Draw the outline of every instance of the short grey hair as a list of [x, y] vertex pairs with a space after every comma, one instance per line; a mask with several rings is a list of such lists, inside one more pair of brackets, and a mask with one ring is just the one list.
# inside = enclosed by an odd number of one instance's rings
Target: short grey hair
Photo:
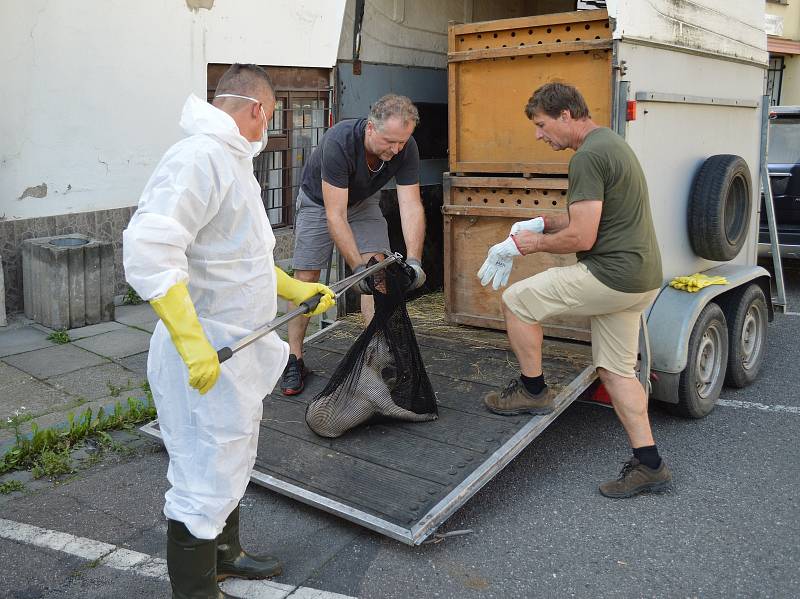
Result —
[[404, 127], [410, 122], [416, 127], [419, 122], [419, 114], [418, 110], [411, 100], [405, 96], [393, 94], [387, 94], [380, 98], [372, 105], [368, 119], [377, 130], [382, 130], [384, 125], [387, 120], [394, 117], [399, 119]]

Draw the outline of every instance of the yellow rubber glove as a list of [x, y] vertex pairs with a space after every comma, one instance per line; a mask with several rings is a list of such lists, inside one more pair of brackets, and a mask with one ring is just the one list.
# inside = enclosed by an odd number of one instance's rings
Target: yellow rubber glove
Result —
[[189, 384], [203, 395], [215, 385], [220, 373], [220, 366], [217, 354], [207, 339], [198, 319], [195, 308], [188, 291], [186, 283], [181, 282], [172, 286], [164, 296], [150, 301], [151, 306], [164, 323], [178, 352], [189, 370]]
[[291, 277], [285, 272], [276, 266], [275, 269], [277, 276], [277, 294], [298, 306], [304, 301], [318, 294], [324, 294], [316, 308], [312, 311], [306, 314], [307, 317], [323, 313], [335, 305], [335, 295], [333, 291], [326, 286], [320, 283], [313, 283], [303, 282]]
[[728, 280], [721, 276], [716, 276], [710, 277], [704, 274], [696, 273], [689, 276], [683, 276], [675, 277], [670, 283], [671, 287], [689, 292], [696, 292], [703, 288], [713, 284], [728, 285]]

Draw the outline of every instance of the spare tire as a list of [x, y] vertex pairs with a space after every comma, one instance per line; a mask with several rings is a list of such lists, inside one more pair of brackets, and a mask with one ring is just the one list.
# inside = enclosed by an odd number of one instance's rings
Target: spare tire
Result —
[[751, 212], [752, 192], [750, 172], [744, 159], [735, 155], [716, 155], [708, 158], [697, 173], [692, 185], [688, 209], [688, 230], [690, 243], [696, 255], [709, 260], [718, 261], [728, 261], [736, 257], [742, 248], [747, 237]]

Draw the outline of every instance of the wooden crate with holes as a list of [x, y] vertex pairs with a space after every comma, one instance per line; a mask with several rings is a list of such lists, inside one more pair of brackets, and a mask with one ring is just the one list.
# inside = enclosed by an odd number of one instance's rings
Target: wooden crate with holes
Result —
[[609, 126], [612, 112], [612, 41], [607, 12], [602, 10], [552, 14], [449, 26], [449, 167], [451, 173], [475, 173], [566, 174], [571, 151], [556, 152], [544, 143], [535, 141], [535, 130], [523, 111], [527, 102], [536, 87], [551, 81], [564, 81], [576, 86], [586, 98], [593, 119], [600, 125]]
[[[476, 274], [486, 258], [488, 248], [506, 238], [513, 222], [541, 215], [564, 213], [567, 209], [566, 198], [567, 181], [565, 177], [547, 178], [453, 176], [445, 175], [444, 233], [445, 253], [445, 306], [448, 322], [498, 329], [504, 329], [500, 300], [503, 289], [496, 291], [490, 286], [482, 287]], [[556, 266], [575, 264], [575, 254], [561, 255], [543, 253], [516, 258], [509, 280], [510, 284]], [[585, 318], [557, 317], [548, 322], [544, 334], [569, 339], [589, 340], [589, 321]]]

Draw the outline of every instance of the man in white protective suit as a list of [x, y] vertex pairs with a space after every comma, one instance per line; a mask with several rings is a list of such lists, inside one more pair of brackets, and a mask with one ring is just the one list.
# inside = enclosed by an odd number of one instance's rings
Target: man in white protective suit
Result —
[[252, 158], [266, 147], [268, 123], [276, 106], [274, 92], [267, 74], [255, 65], [235, 64], [220, 79], [212, 105], [191, 94], [184, 106], [180, 124], [188, 136], [168, 149], [147, 184], [123, 238], [124, 266], [128, 282], [160, 317], [150, 342], [148, 377], [158, 412], [160, 430], [170, 459], [167, 477], [172, 487], [167, 491], [164, 512], [168, 520], [168, 567], [174, 599], [231, 597], [220, 590], [217, 581], [229, 576], [263, 578], [280, 574], [282, 566], [276, 558], [246, 554], [239, 543], [239, 501], [244, 494], [255, 459], [263, 398], [270, 393], [287, 363], [288, 347], [274, 332], [263, 337], [220, 366], [215, 348], [227, 346], [271, 321], [277, 314], [277, 294], [296, 304], [320, 293], [324, 294], [314, 314], [323, 312], [334, 304], [334, 295], [325, 285], [297, 281], [273, 265], [275, 239], [261, 200], [261, 189], [253, 174]]

